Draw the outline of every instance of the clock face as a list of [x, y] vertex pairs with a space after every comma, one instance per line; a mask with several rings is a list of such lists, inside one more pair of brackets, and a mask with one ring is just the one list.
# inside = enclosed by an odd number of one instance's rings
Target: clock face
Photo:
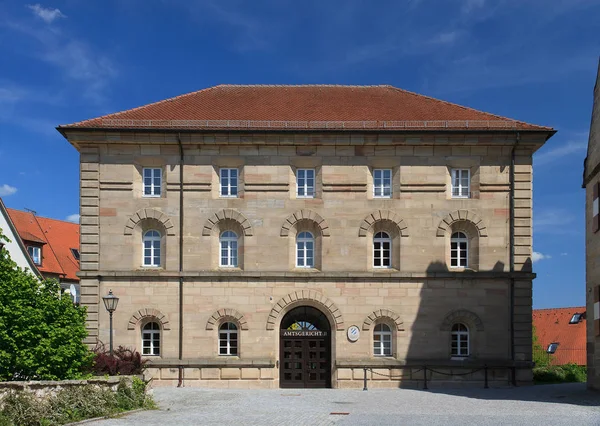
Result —
[[348, 328], [347, 333], [348, 341], [349, 339], [352, 343], [358, 340], [360, 336], [360, 331], [358, 327], [354, 325]]

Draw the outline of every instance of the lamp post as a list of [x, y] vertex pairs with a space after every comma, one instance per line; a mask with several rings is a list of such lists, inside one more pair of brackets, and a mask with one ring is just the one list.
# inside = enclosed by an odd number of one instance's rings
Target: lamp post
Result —
[[110, 348], [110, 356], [113, 357], [113, 313], [116, 309], [118, 304], [119, 298], [112, 293], [110, 289], [108, 295], [102, 297], [105, 307], [109, 314], [110, 321], [109, 322], [110, 338], [109, 342]]

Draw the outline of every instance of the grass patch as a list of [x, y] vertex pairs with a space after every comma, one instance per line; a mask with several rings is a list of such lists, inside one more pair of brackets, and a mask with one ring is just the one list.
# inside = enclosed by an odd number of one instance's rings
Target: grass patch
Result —
[[586, 366], [581, 366], [574, 364], [565, 364], [567, 365], [553, 366], [545, 366], [535, 367], [533, 370], [534, 383], [537, 384], [565, 383], [576, 382], [586, 382], [587, 378], [587, 370]]
[[92, 418], [113, 416], [120, 413], [140, 408], [156, 408], [151, 396], [146, 395], [146, 383], [134, 376], [132, 387], [127, 386], [122, 380], [116, 392], [91, 385], [67, 387], [46, 400], [41, 401], [28, 392], [13, 392], [4, 397], [2, 410], [0, 414], [0, 426], [49, 426], [60, 425]]

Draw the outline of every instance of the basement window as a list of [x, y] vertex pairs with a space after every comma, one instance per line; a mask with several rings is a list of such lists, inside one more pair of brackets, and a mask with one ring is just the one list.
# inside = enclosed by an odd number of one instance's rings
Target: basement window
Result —
[[546, 351], [549, 354], [554, 354], [556, 351], [558, 347], [559, 343], [555, 342], [554, 343], [550, 343]]
[[72, 248], [70, 250], [73, 256], [76, 260], [80, 260], [80, 254], [78, 249]]

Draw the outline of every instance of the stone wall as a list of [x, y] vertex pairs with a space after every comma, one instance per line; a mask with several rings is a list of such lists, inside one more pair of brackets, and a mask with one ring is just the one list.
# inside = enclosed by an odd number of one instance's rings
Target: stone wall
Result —
[[76, 387], [80, 387], [90, 385], [100, 388], [110, 389], [112, 391], [116, 391], [119, 385], [123, 381], [128, 388], [132, 386], [132, 376], [114, 376], [106, 378], [95, 378], [84, 380], [41, 381], [20, 381], [0, 382], [0, 403], [6, 395], [13, 391], [30, 393], [41, 399], [47, 398], [54, 395], [64, 389]]

